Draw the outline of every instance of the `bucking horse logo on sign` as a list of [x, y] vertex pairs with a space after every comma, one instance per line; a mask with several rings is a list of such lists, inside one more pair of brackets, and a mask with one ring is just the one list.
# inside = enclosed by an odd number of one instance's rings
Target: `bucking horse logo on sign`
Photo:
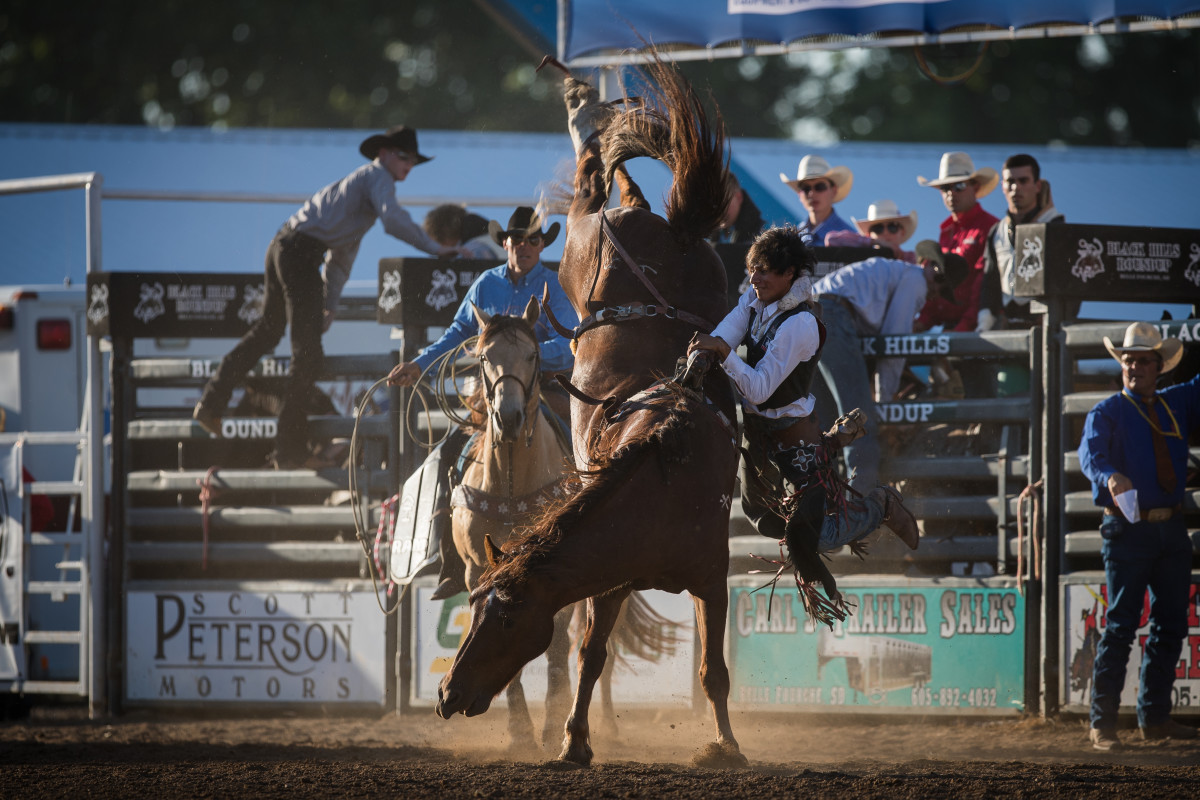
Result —
[[1103, 249], [1102, 244], [1098, 238], [1093, 238], [1092, 243], [1084, 239], [1079, 239], [1078, 253], [1079, 257], [1072, 269], [1072, 274], [1084, 282], [1105, 272], [1104, 265], [1101, 256]]
[[398, 269], [382, 273], [382, 289], [378, 301], [378, 307], [385, 313], [389, 313], [399, 305], [401, 301], [400, 286], [402, 278]]
[[249, 325], [256, 323], [263, 315], [263, 301], [265, 294], [265, 287], [261, 284], [256, 285], [248, 285], [244, 287], [243, 303], [237, 313], [237, 317]]
[[1200, 244], [1193, 242], [1190, 247], [1190, 262], [1184, 273], [1184, 277], [1198, 287], [1200, 287]]
[[166, 312], [163, 300], [165, 291], [162, 284], [157, 282], [153, 284], [142, 284], [140, 288], [140, 296], [139, 301], [133, 312], [134, 316], [146, 325]]
[[457, 302], [458, 298], [455, 288], [456, 278], [456, 273], [452, 270], [443, 271], [435, 269], [432, 273], [431, 280], [431, 288], [425, 299], [427, 305], [438, 311]]
[[102, 284], [98, 284], [91, 287], [91, 295], [86, 313], [88, 320], [94, 325], [98, 325], [109, 316], [109, 308], [108, 304], [109, 290], [109, 286]]
[[1033, 280], [1035, 276], [1042, 272], [1044, 268], [1043, 255], [1043, 241], [1037, 237], [1032, 237], [1022, 241], [1022, 249], [1019, 263], [1009, 276], [1009, 286], [1004, 290], [1009, 294], [1014, 294], [1016, 278], [1020, 278], [1023, 282], [1027, 283]]

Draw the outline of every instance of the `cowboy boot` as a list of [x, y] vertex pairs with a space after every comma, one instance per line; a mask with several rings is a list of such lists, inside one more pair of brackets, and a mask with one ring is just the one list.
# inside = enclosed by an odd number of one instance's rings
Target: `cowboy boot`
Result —
[[887, 527], [911, 549], [916, 550], [919, 542], [919, 532], [916, 519], [903, 505], [903, 496], [892, 487], [880, 486], [873, 491], [882, 494], [884, 514], [881, 524]]

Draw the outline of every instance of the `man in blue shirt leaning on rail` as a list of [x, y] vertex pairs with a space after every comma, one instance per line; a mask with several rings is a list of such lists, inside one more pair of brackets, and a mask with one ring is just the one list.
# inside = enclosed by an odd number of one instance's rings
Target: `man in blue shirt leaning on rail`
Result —
[[1128, 326], [1122, 346], [1117, 347], [1105, 336], [1105, 347], [1121, 365], [1123, 391], [1097, 404], [1087, 416], [1079, 452], [1082, 470], [1092, 484], [1095, 503], [1104, 508], [1101, 534], [1108, 595], [1106, 626], [1094, 660], [1090, 739], [1095, 750], [1108, 751], [1121, 748], [1115, 729], [1130, 649], [1139, 625], [1146, 590], [1150, 590], [1150, 630], [1142, 662], [1137, 714], [1142, 739], [1195, 738], [1198, 730], [1171, 720], [1172, 690], [1184, 638], [1188, 635], [1188, 605], [1191, 582], [1192, 546], [1181, 510], [1190, 434], [1200, 423], [1200, 375], [1186, 383], [1156, 391], [1157, 378], [1177, 366], [1182, 356], [1182, 343], [1176, 338], [1163, 339], [1155, 326], [1141, 321]]
[[[424, 349], [411, 361], [398, 364], [387, 377], [390, 385], [411, 386], [438, 358], [450, 353], [463, 342], [479, 333], [479, 326], [470, 304], [489, 314], [521, 315], [531, 297], [541, 298], [545, 288], [554, 317], [568, 325], [570, 320], [578, 324], [578, 317], [561, 287], [556, 273], [541, 263], [541, 253], [557, 236], [560, 226], [557, 221], [542, 231], [543, 219], [531, 207], [517, 207], [505, 229], [493, 220], [488, 226], [493, 238], [504, 247], [508, 255], [507, 263], [481, 273], [463, 298], [452, 323], [438, 340]], [[554, 373], [570, 373], [574, 362], [569, 340], [558, 334], [544, 315], [540, 315], [535, 328], [539, 344], [542, 374], [542, 396], [547, 405], [564, 420], [569, 420], [569, 398], [553, 378]], [[464, 567], [449, 533], [449, 515], [437, 515], [442, 577], [432, 599], [445, 599], [467, 589], [463, 580]], [[462, 431], [456, 431], [443, 443], [441, 458], [453, 467], [468, 438]], [[437, 507], [444, 507], [449, 498], [450, 480], [444, 480], [439, 489]]]

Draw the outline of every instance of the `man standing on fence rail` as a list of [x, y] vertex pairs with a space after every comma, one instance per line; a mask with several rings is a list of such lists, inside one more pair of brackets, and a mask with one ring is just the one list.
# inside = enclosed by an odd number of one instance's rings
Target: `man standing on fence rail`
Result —
[[416, 131], [400, 125], [384, 133], [370, 136], [360, 144], [360, 153], [370, 161], [345, 178], [322, 189], [289, 218], [271, 242], [266, 257], [262, 315], [222, 361], [194, 409], [193, 419], [208, 432], [221, 436], [221, 422], [232, 393], [260, 357], [276, 348], [287, 325], [291, 326], [292, 363], [279, 414], [273, 465], [279, 469], [292, 469], [312, 465], [308, 444], [308, 420], [303, 404], [320, 373], [324, 358], [321, 336], [330, 326], [343, 288], [348, 279], [362, 239], [379, 218], [387, 233], [433, 255], [455, 255], [457, 247], [443, 247], [426, 233], [397, 201], [394, 183], [404, 181], [412, 168], [431, 159], [418, 151]]
[[1189, 437], [1200, 425], [1200, 377], [1157, 392], [1157, 378], [1177, 366], [1182, 356], [1182, 343], [1176, 338], [1163, 339], [1155, 326], [1140, 321], [1129, 326], [1121, 347], [1104, 338], [1106, 349], [1121, 364], [1123, 391], [1097, 404], [1087, 416], [1079, 452], [1082, 471], [1092, 483], [1095, 503], [1104, 508], [1101, 527], [1108, 602], [1104, 631], [1094, 660], [1090, 740], [1097, 751], [1120, 749], [1116, 723], [1130, 649], [1140, 623], [1147, 588], [1150, 593], [1150, 631], [1142, 660], [1137, 715], [1142, 739], [1196, 738], [1197, 730], [1171, 720], [1172, 691], [1183, 642], [1188, 632], [1188, 605], [1191, 586], [1192, 546], [1182, 512]]

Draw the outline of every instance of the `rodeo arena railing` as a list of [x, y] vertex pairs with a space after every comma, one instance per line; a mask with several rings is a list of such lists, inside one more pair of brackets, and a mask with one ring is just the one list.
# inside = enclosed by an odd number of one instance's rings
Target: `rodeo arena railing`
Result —
[[[92, 650], [106, 655], [107, 686], [99, 687], [109, 710], [219, 708], [228, 710], [345, 713], [427, 711], [470, 620], [465, 596], [434, 601], [429, 517], [405, 505], [403, 488], [428, 453], [415, 439], [437, 438], [450, 421], [419, 413], [409, 391], [376, 387], [380, 378], [439, 334], [484, 263], [384, 258], [376, 298], [343, 306], [338, 318], [374, 322], [398, 331], [399, 352], [328, 356], [321, 384], [374, 388], [372, 415], [363, 403], [310, 416], [310, 434], [350, 466], [278, 471], [263, 468], [276, 429], [269, 402], [227, 414], [218, 439], [189, 417], [200, 388], [234, 339], [246, 330], [259, 275], [89, 272], [89, 346], [110, 339], [112, 473], [107, 554], [93, 546], [81, 554], [85, 576], [102, 576], [108, 626], [92, 628]], [[767, 587], [761, 558], [779, 557], [776, 543], [755, 535], [735, 504], [730, 529], [728, 657], [734, 709], [976, 715], [1081, 712], [1087, 704], [1094, 633], [1103, 625], [1104, 592], [1096, 510], [1076, 456], [1083, 416], [1101, 398], [1117, 390], [1116, 370], [1081, 368], [1080, 362], [1106, 357], [1102, 337], [1120, 338], [1125, 324], [1078, 322], [1065, 316], [1080, 300], [1177, 302], [1197, 295], [1200, 231], [1060, 225], [1019, 227], [1017, 294], [1034, 298], [1043, 310], [1040, 327], [978, 334], [925, 333], [864, 339], [866, 354], [903, 355], [914, 372], [949, 360], [985, 366], [1000, 388], [985, 395], [974, 385], [963, 398], [922, 394], [880, 405], [881, 479], [899, 483], [924, 532], [919, 549], [910, 552], [889, 536], [877, 536], [865, 561], [847, 551], [832, 554], [832, 568], [855, 613], [830, 629], [807, 620], [794, 586]], [[627, 673], [612, 680], [617, 705], [694, 699], [697, 654], [688, 598], [652, 591], [647, 601], [675, 627], [677, 647], [656, 657], [624, 654]], [[1182, 678], [1176, 681], [1177, 711], [1186, 713], [1200, 693], [1200, 632], [1193, 613]], [[139, 339], [212, 339], [212, 351], [179, 358], [136, 357]], [[278, 392], [287, 359], [263, 358], [253, 372], [243, 401]], [[869, 251], [819, 249], [820, 272], [863, 258]], [[1158, 323], [1166, 335], [1200, 340], [1200, 320]], [[1193, 541], [1198, 543], [1198, 494], [1192, 487], [1183, 504]], [[722, 251], [735, 290], [743, 271], [744, 248]], [[83, 481], [97, 483], [104, 470], [92, 468]]]

